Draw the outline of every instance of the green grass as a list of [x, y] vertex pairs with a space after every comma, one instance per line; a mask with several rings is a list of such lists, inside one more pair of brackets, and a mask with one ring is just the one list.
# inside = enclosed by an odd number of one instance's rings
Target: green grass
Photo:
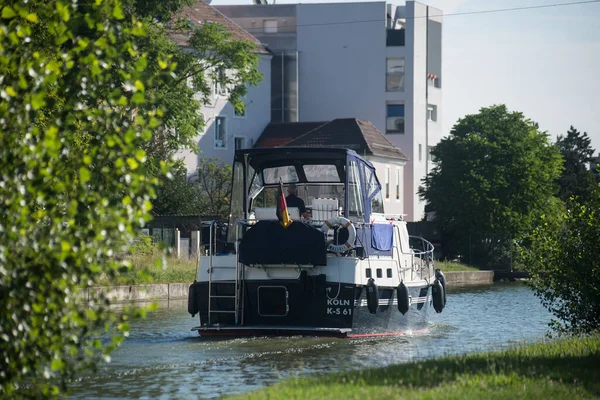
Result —
[[446, 261], [435, 261], [436, 269], [437, 267], [443, 272], [448, 272], [469, 271], [479, 271], [478, 268], [468, 266], [468, 265], [456, 262]]
[[164, 267], [160, 264], [162, 258], [161, 253], [157, 250], [151, 255], [133, 255], [126, 257], [132, 263], [132, 268], [126, 272], [119, 273], [117, 277], [110, 279], [106, 277], [100, 280], [97, 284], [106, 286], [113, 285], [129, 285], [155, 283], [190, 283], [196, 278], [196, 268], [197, 264], [195, 259], [189, 260], [167, 256], [165, 259], [166, 263]]
[[596, 398], [600, 397], [600, 334], [585, 338], [573, 338], [518, 347], [503, 351], [447, 357], [380, 368], [333, 374], [325, 377], [288, 380], [265, 389], [230, 398], [241, 399], [398, 399], [565, 399]]

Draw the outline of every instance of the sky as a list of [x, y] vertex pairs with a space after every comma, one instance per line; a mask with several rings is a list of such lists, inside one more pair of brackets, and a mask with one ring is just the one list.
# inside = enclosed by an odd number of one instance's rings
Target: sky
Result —
[[[481, 14], [444, 16], [442, 33], [443, 129], [444, 135], [448, 134], [458, 119], [467, 114], [477, 113], [480, 108], [505, 103], [510, 111], [522, 111], [525, 116], [539, 123], [540, 128], [550, 134], [553, 142], [558, 134], [565, 134], [571, 125], [590, 136], [597, 155], [600, 150], [600, 2], [595, 3]], [[446, 14], [565, 3], [576, 0], [420, 0], [419, 2], [441, 9]], [[251, 4], [252, 0], [213, 0], [211, 5], [234, 4]], [[301, 0], [302, 3], [335, 2], [322, 0]], [[277, 0], [276, 4], [297, 3], [293, 0]], [[401, 6], [405, 1], [387, 0]]]

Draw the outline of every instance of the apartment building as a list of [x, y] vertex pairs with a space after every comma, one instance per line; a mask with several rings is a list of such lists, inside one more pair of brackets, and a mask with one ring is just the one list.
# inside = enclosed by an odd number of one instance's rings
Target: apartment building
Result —
[[414, 1], [407, 1], [403, 6], [383, 2], [225, 5], [213, 6], [267, 46], [273, 55], [271, 69], [271, 122], [297, 122], [328, 121], [340, 118], [353, 118], [369, 121], [409, 158], [403, 168], [390, 172], [379, 178], [384, 182], [403, 182], [403, 209], [408, 221], [420, 220], [424, 215], [424, 203], [418, 198], [417, 191], [422, 179], [431, 168], [430, 150], [441, 139], [442, 97], [442, 11]]
[[[176, 157], [184, 159], [189, 175], [194, 174], [197, 169], [199, 158], [216, 157], [229, 164], [233, 162], [234, 150], [244, 148], [251, 148], [271, 119], [271, 53], [263, 44], [220, 12], [203, 1], [199, 0], [194, 4], [181, 10], [176, 17], [188, 19], [193, 25], [198, 26], [205, 23], [215, 22], [223, 25], [229, 30], [234, 40], [248, 40], [257, 44], [256, 52], [260, 59], [259, 64], [259, 70], [263, 75], [263, 81], [256, 86], [249, 86], [247, 95], [245, 99], [245, 112], [241, 115], [236, 113], [233, 106], [228, 100], [227, 88], [217, 85], [213, 85], [210, 101], [199, 110], [205, 119], [205, 129], [198, 133], [196, 141], [201, 152], [197, 153], [187, 150], [180, 150]], [[176, 33], [171, 33], [170, 38], [184, 49], [188, 49], [186, 34]]]

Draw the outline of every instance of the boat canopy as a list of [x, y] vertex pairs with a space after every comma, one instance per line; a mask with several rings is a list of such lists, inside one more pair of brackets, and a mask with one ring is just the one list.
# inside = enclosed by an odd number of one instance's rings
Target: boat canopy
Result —
[[276, 197], [280, 178], [285, 188], [294, 183], [298, 189], [298, 195], [313, 212], [311, 219], [329, 219], [328, 215], [341, 215], [355, 222], [368, 222], [372, 213], [383, 213], [383, 201], [380, 183], [376, 175], [374, 166], [352, 150], [336, 148], [289, 148], [250, 149], [237, 150], [234, 157], [232, 194], [230, 218], [230, 226], [235, 226], [240, 219], [246, 220], [257, 218], [259, 211], [273, 210], [276, 205]]

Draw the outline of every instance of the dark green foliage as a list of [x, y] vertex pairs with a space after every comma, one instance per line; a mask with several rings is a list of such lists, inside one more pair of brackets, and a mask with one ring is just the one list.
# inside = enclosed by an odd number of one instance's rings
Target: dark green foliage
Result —
[[482, 232], [492, 233], [496, 236], [508, 238], [504, 243], [484, 243], [479, 247], [504, 248], [501, 252], [512, 251], [510, 238], [515, 239], [532, 228], [542, 216], [555, 213], [560, 205], [553, 196], [556, 191], [555, 181], [560, 174], [561, 160], [558, 149], [549, 142], [547, 134], [540, 132], [534, 123], [526, 118], [519, 112], [509, 112], [504, 104], [481, 109], [478, 114], [465, 116], [456, 123], [448, 137], [443, 139], [431, 153], [438, 161], [418, 192], [421, 198], [427, 201], [435, 212], [436, 218], [445, 237], [445, 251], [449, 254], [468, 255], [469, 236], [478, 237]]
[[591, 195], [591, 199], [581, 204], [575, 201], [569, 201], [565, 212], [557, 219], [546, 219], [544, 224], [533, 230], [524, 240], [525, 248], [522, 254], [522, 258], [532, 278], [531, 283], [537, 295], [542, 298], [542, 303], [559, 319], [553, 322], [559, 332], [588, 333], [600, 329], [600, 190], [596, 189]]
[[178, 162], [173, 167], [170, 174], [160, 179], [157, 195], [153, 202], [153, 213], [157, 215], [167, 215], [178, 214], [197, 215], [201, 214], [199, 195], [196, 185], [189, 181], [186, 168], [182, 162]]
[[215, 216], [223, 220], [227, 220], [230, 212], [230, 204], [232, 188], [232, 167], [216, 157], [200, 159], [197, 174], [193, 181], [197, 186], [200, 210], [202, 215]]
[[186, 169], [182, 162], [177, 163], [168, 177], [163, 178], [157, 192], [157, 197], [154, 202], [153, 212], [158, 215], [181, 214], [201, 215], [208, 217], [217, 217], [223, 220], [227, 220], [229, 215], [230, 207], [232, 176], [232, 167], [221, 160], [215, 157], [200, 159], [198, 170], [188, 178]]
[[[153, 167], [148, 171], [152, 174], [159, 170], [160, 161], [174, 159], [178, 150], [186, 148], [198, 152], [197, 143], [199, 134], [206, 126], [201, 112], [202, 106], [209, 104], [216, 86], [221, 87], [236, 110], [241, 113], [245, 108], [244, 98], [247, 94], [249, 85], [256, 85], [264, 79], [258, 69], [259, 57], [256, 53], [256, 44], [250, 41], [233, 40], [232, 35], [222, 24], [206, 23], [199, 27], [193, 27], [188, 23], [165, 17], [162, 10], [169, 7], [168, 14], [173, 14], [183, 5], [189, 4], [189, 0], [171, 0], [167, 1], [137, 0], [133, 9], [147, 17], [148, 29], [145, 37], [137, 41], [138, 48], [148, 53], [148, 65], [146, 69], [148, 77], [160, 72], [163, 62], [170, 61], [176, 65], [172, 79], [162, 85], [157, 85], [148, 90], [148, 95], [164, 109], [163, 125], [153, 130], [152, 140], [144, 147]], [[165, 187], [160, 189], [158, 198], [153, 203], [156, 214], [204, 214], [215, 212], [222, 213], [224, 206], [215, 204], [212, 198], [207, 204], [194, 197], [182, 167], [178, 166], [172, 170], [174, 180], [161, 180], [160, 185]], [[172, 33], [189, 35], [188, 48], [184, 51], [168, 37]], [[164, 23], [156, 22], [153, 18]]]
[[192, 5], [199, 0], [125, 0], [124, 2], [128, 4], [130, 10], [135, 14], [142, 18], [150, 18], [160, 22], [166, 22], [170, 20], [176, 12], [180, 10], [182, 7]]
[[564, 169], [558, 181], [560, 188], [559, 196], [563, 201], [567, 201], [573, 196], [578, 197], [585, 201], [590, 198], [597, 185], [596, 179], [593, 172], [589, 170], [589, 166], [595, 151], [591, 146], [591, 140], [585, 131], [583, 134], [571, 126], [566, 136], [559, 135], [557, 139], [556, 145], [559, 149], [563, 157], [563, 163]]
[[[116, 0], [64, 2], [28, 1], [2, 2], [0, 29], [0, 185], [0, 398], [53, 397], [68, 389], [67, 381], [83, 368], [92, 367], [123, 341], [132, 313], [111, 314], [104, 296], [88, 301], [81, 291], [93, 285], [102, 277], [113, 276], [128, 267], [127, 263], [115, 260], [114, 255], [129, 251], [127, 245], [148, 219], [156, 180], [147, 174], [147, 156], [143, 149], [152, 136], [152, 130], [160, 126], [160, 109], [145, 92], [161, 84], [162, 74], [147, 77], [144, 72], [149, 63], [145, 54], [134, 49], [134, 43], [145, 32], [145, 25], [125, 17], [121, 2]], [[97, 336], [104, 331], [113, 334], [113, 340], [103, 344]], [[171, 72], [171, 64], [166, 61], [160, 69]]]
[[[221, 24], [208, 23], [196, 28], [182, 28], [180, 24], [173, 22], [165, 27], [160, 24], [150, 23], [149, 33], [140, 45], [141, 49], [148, 50], [150, 60], [156, 60], [158, 66], [162, 61], [170, 60], [176, 64], [174, 72], [176, 78], [163, 85], [155, 87], [151, 94], [157, 103], [164, 107], [164, 126], [155, 130], [152, 141], [146, 149], [150, 156], [158, 160], [166, 160], [183, 148], [198, 150], [195, 141], [204, 127], [204, 119], [200, 112], [202, 107], [210, 102], [215, 84], [223, 87], [228, 94], [228, 98], [237, 111], [241, 112], [246, 108], [243, 98], [247, 93], [248, 85], [256, 85], [263, 79], [258, 70], [259, 57], [254, 51], [257, 47], [252, 41], [232, 40], [232, 34]], [[168, 32], [190, 33], [188, 52], [183, 50], [169, 39]]]

